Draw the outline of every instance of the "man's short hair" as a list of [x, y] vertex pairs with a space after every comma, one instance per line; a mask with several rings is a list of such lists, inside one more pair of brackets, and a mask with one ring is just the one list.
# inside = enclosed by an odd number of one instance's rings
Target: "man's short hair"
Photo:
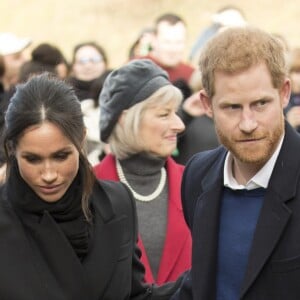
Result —
[[202, 81], [203, 87], [210, 98], [214, 95], [215, 91], [214, 80], [215, 71], [222, 71], [231, 74], [246, 70], [252, 66], [264, 62], [270, 73], [273, 85], [276, 88], [281, 87], [287, 74], [287, 70], [283, 46], [274, 36], [264, 31], [253, 27], [247, 26], [245, 27], [236, 27], [226, 29], [218, 34], [208, 41], [201, 54], [199, 64], [202, 75]]

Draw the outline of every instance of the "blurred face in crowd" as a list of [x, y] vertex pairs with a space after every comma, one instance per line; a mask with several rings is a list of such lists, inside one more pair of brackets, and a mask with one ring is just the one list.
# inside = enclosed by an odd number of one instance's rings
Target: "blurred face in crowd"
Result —
[[174, 25], [172, 25], [167, 22], [163, 21], [163, 22], [159, 23], [157, 27], [157, 32], [153, 44], [154, 51], [153, 52], [154, 57], [163, 65], [167, 67], [173, 67], [179, 64], [182, 60], [184, 56], [185, 47], [186, 41], [186, 29], [185, 25], [181, 22], [179, 22]]
[[92, 46], [84, 46], [79, 48], [75, 56], [75, 60], [72, 69], [74, 77], [80, 80], [85, 81], [89, 81], [95, 79], [101, 75], [105, 71], [106, 67], [105, 63], [102, 56], [97, 50], [97, 49]]
[[248, 180], [267, 162], [274, 152], [284, 132], [284, 122], [283, 107], [288, 103], [290, 91], [290, 83], [287, 78], [279, 89], [275, 88], [272, 83], [270, 73], [264, 63], [260, 63], [242, 71], [235, 73], [228, 73], [221, 71], [215, 71], [215, 93], [211, 100], [206, 96], [204, 91], [201, 91], [201, 98], [208, 108], [210, 114], [214, 120], [216, 129], [221, 143], [233, 154], [234, 159], [233, 170], [242, 170], [246, 175]]
[[61, 63], [57, 65], [56, 65], [55, 69], [56, 69], [57, 74], [59, 78], [63, 79], [67, 78], [69, 70], [68, 71], [68, 67], [66, 63]]
[[5, 68], [5, 73], [3, 78], [5, 89], [9, 89], [9, 87], [10, 87], [17, 84], [19, 79], [19, 75], [21, 66], [27, 61], [26, 56], [23, 51], [21, 51], [16, 53], [5, 55], [3, 56]]
[[184, 130], [185, 127], [182, 121], [177, 114], [178, 105], [171, 101], [165, 104], [157, 105], [153, 105], [148, 107], [144, 113], [140, 126], [139, 134], [144, 145], [144, 149], [148, 152], [161, 157], [166, 157], [170, 155], [176, 149], [177, 141], [177, 135]]
[[75, 146], [62, 132], [57, 126], [50, 122], [46, 122], [41, 125], [34, 125], [26, 129], [18, 142], [16, 149], [16, 157], [20, 173], [23, 179], [38, 196], [43, 200], [47, 202], [56, 202], [64, 195], [76, 176], [79, 168], [79, 153]]

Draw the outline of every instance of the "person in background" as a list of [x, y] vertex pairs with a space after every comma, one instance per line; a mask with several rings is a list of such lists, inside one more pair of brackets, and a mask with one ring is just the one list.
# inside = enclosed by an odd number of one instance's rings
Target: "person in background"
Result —
[[21, 67], [20, 71], [20, 75], [19, 82], [25, 82], [31, 76], [35, 74], [39, 74], [45, 72], [52, 73], [56, 75], [62, 79], [66, 78], [68, 73], [68, 65], [66, 60], [61, 51], [55, 46], [48, 43], [41, 43], [32, 50], [31, 55], [31, 60], [24, 63]]
[[187, 34], [187, 29], [185, 21], [178, 15], [173, 13], [167, 13], [162, 15], [161, 15], [155, 20], [154, 31], [154, 35], [152, 44], [153, 48], [149, 55], [142, 58], [148, 58], [152, 60], [167, 72], [171, 82], [179, 87], [183, 86], [187, 86], [186, 89], [189, 88], [196, 92], [198, 85], [195, 79], [197, 77], [200, 81], [199, 72], [192, 66], [184, 61], [184, 57], [186, 48]]
[[129, 60], [131, 60], [140, 57], [146, 56], [150, 54], [153, 48], [153, 43], [154, 35], [155, 33], [154, 28], [147, 27], [143, 29], [142, 29], [137, 38], [132, 45], [129, 50], [129, 54], [128, 56]]
[[239, 7], [232, 5], [227, 5], [220, 8], [217, 12], [212, 15], [211, 20], [211, 24], [201, 32], [195, 42], [192, 46], [191, 51], [189, 55], [189, 61], [194, 65], [198, 66], [199, 58], [202, 49], [208, 40], [214, 36], [217, 33], [225, 29], [225, 28], [239, 26], [243, 26], [247, 25], [247, 20], [245, 15], [243, 11]]
[[61, 80], [45, 73], [31, 77], [25, 84], [19, 84], [6, 112], [4, 141], [7, 157], [7, 180], [0, 190], [0, 236], [2, 243], [0, 251], [0, 299], [26, 300], [41, 299], [45, 300], [62, 299], [66, 300], [131, 299], [168, 299], [181, 281], [159, 287], [143, 283], [144, 269], [139, 260], [140, 252], [136, 245], [138, 229], [136, 219], [135, 203], [129, 190], [122, 183], [97, 181], [83, 149], [85, 134], [85, 128], [80, 103], [73, 90]]
[[298, 265], [300, 249], [299, 237], [300, 233], [300, 159], [298, 155], [300, 148], [300, 137], [284, 118], [283, 109], [289, 101], [291, 90], [291, 83], [288, 75], [285, 57], [285, 50], [281, 42], [271, 34], [256, 28], [246, 27], [242, 28], [229, 28], [211, 39], [205, 47], [200, 58], [200, 68], [203, 78], [203, 89], [200, 94], [203, 103], [214, 120], [215, 126], [222, 145], [214, 150], [197, 154], [190, 161], [185, 169], [182, 184], [182, 196], [184, 215], [192, 233], [193, 241], [193, 265], [178, 293], [171, 299], [262, 300], [279, 300], [283, 299], [296, 300], [300, 298], [300, 288], [298, 279], [300, 275]]
[[70, 74], [68, 81], [73, 87], [77, 96], [81, 102], [82, 109], [84, 114], [84, 119], [87, 129], [87, 144], [86, 148], [89, 160], [93, 165], [99, 162], [100, 159], [105, 156], [105, 149], [106, 145], [99, 141], [99, 108], [98, 97], [104, 81], [106, 77], [111, 71], [108, 67], [108, 59], [105, 51], [101, 46], [94, 42], [85, 42], [79, 44], [74, 47]]
[[94, 93], [93, 85], [98, 79], [98, 78], [108, 70], [108, 61], [107, 56], [105, 50], [101, 46], [94, 42], [85, 42], [78, 44], [74, 47], [71, 65], [71, 70], [69, 80], [70, 84], [74, 87], [76, 94], [80, 101], [87, 99], [93, 99]]
[[28, 38], [22, 38], [15, 35], [11, 33], [0, 33], [0, 55], [2, 55], [4, 60], [5, 72], [2, 78], [2, 84], [5, 91], [8, 92], [19, 82], [20, 67], [28, 60], [24, 53], [25, 49], [31, 44], [31, 40]]
[[100, 132], [102, 141], [110, 144], [111, 152], [94, 169], [97, 178], [122, 182], [128, 186], [132, 192], [136, 201], [139, 227], [139, 245], [142, 251], [141, 260], [146, 268], [145, 281], [160, 284], [177, 279], [181, 273], [190, 268], [191, 262], [191, 238], [182, 214], [180, 191], [181, 178], [184, 166], [176, 164], [170, 155], [176, 147], [177, 135], [184, 130], [184, 124], [176, 114], [182, 100], [182, 95], [179, 89], [173, 86], [169, 80], [167, 73], [149, 59], [135, 59], [120, 68], [113, 71], [106, 79], [99, 99], [101, 108], [100, 125]]
[[2, 66], [1, 68], [0, 87], [1, 91], [0, 112], [0, 166], [1, 164], [0, 173], [0, 183], [2, 183], [5, 178], [6, 168], [5, 158], [2, 140], [2, 133], [4, 125], [4, 117], [10, 98], [13, 94], [15, 90], [15, 85], [19, 82], [20, 70], [22, 65], [26, 62], [27, 58], [25, 52], [28, 47], [31, 43], [31, 39], [27, 38], [23, 38], [19, 37], [12, 33], [6, 32], [0, 34], [0, 50], [1, 62]]
[[[12, 33], [7, 32], [3, 33], [0, 33], [0, 54], [3, 60], [4, 66], [4, 72], [1, 77], [1, 102], [0, 106], [1, 112], [2, 117], [7, 108], [10, 98], [13, 94], [15, 90], [15, 85], [19, 82], [20, 70], [22, 66], [27, 60], [27, 56], [25, 52], [31, 43], [31, 39], [27, 38], [23, 38], [19, 37]], [[4, 118], [0, 118], [2, 119], [1, 123], [3, 124]]]
[[158, 17], [155, 22], [155, 33], [153, 41], [153, 48], [149, 55], [145, 57], [150, 59], [167, 72], [172, 83], [181, 90], [184, 98], [183, 103], [178, 112], [184, 123], [186, 128], [184, 132], [179, 136], [177, 146], [172, 155], [175, 161], [181, 164], [185, 164], [192, 154], [196, 153], [197, 151], [211, 149], [218, 145], [218, 143], [211, 118], [207, 116], [202, 108], [197, 108], [196, 114], [193, 109], [189, 109], [195, 105], [191, 103], [200, 102], [194, 99], [198, 97], [201, 84], [201, 79], [200, 72], [191, 65], [184, 61], [184, 56], [186, 47], [187, 29], [185, 22], [181, 17], [173, 13], [166, 13]]
[[286, 119], [291, 125], [293, 127], [299, 132], [300, 132], [300, 48], [295, 48], [290, 51], [289, 58], [289, 74], [291, 81], [291, 88], [292, 90], [290, 100], [285, 110]]

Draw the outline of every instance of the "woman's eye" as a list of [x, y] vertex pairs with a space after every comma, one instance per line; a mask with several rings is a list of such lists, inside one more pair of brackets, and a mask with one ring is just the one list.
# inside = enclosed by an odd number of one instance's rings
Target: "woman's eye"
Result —
[[33, 156], [26, 156], [28, 157], [24, 157], [27, 162], [32, 163], [36, 163], [40, 162], [41, 159], [39, 157]]
[[56, 154], [54, 158], [61, 161], [66, 160], [70, 154], [71, 153], [59, 153], [57, 154]]
[[240, 105], [236, 104], [233, 104], [229, 106], [230, 109], [235, 110], [240, 108]]

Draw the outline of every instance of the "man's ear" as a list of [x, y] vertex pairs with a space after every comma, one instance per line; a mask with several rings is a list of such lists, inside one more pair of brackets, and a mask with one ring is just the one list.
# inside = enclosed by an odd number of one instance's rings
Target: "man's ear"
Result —
[[288, 104], [290, 99], [291, 91], [291, 84], [290, 79], [287, 78], [284, 82], [284, 83], [281, 88], [280, 91], [282, 102], [283, 108], [285, 108]]
[[207, 115], [212, 118], [213, 116], [212, 105], [211, 100], [208, 96], [205, 90], [201, 89], [199, 95], [200, 93], [200, 99], [202, 103], [204, 108]]

